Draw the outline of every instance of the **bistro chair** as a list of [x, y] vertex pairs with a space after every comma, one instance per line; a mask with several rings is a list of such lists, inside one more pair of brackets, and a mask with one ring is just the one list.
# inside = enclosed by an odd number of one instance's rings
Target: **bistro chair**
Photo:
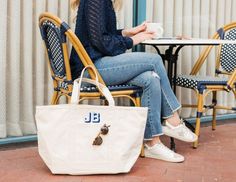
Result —
[[[207, 111], [209, 109], [213, 109], [212, 130], [216, 130], [216, 109], [223, 109], [236, 111], [236, 107], [220, 106], [217, 102], [217, 92], [219, 91], [232, 92], [234, 95], [234, 101], [236, 97], [236, 44], [223, 44], [218, 46], [218, 50], [217, 55], [215, 71], [215, 76], [203, 76], [197, 75], [201, 67], [205, 61], [211, 50], [214, 46], [210, 46], [204, 49], [194, 66], [190, 74], [190, 75], [178, 75], [175, 81], [177, 86], [191, 89], [196, 92], [197, 100], [197, 105], [183, 104], [183, 107], [193, 107], [197, 108], [196, 119], [196, 125], [195, 132], [199, 137], [200, 131], [200, 125], [202, 113]], [[221, 28], [214, 34], [213, 39], [219, 39], [236, 40], [236, 22], [226, 25]], [[209, 106], [205, 104], [205, 98], [210, 94], [212, 94], [212, 102]], [[197, 148], [198, 142], [197, 140], [193, 145], [194, 148]]]
[[[71, 43], [80, 58], [81, 62], [85, 67], [89, 65], [93, 67], [97, 73], [99, 82], [105, 84], [101, 76], [97, 70], [83, 46], [77, 36], [73, 32], [70, 28], [67, 23], [63, 22], [57, 17], [49, 13], [42, 13], [39, 18], [39, 26], [42, 38], [45, 44], [49, 68], [53, 82], [54, 92], [51, 100], [51, 104], [58, 104], [60, 98], [64, 95], [67, 99], [67, 102], [70, 102], [72, 92], [73, 84], [69, 60], [68, 44]], [[130, 99], [135, 106], [140, 106], [140, 97], [142, 93], [142, 88], [136, 86], [130, 85], [116, 85], [114, 86], [108, 86], [109, 89], [113, 97], [125, 97]], [[104, 98], [95, 86], [87, 86], [81, 88], [80, 95], [80, 101], [91, 99], [104, 99]], [[95, 76], [92, 70], [88, 70], [90, 75], [92, 79], [95, 79]], [[144, 156], [143, 148], [142, 146], [141, 156]]]

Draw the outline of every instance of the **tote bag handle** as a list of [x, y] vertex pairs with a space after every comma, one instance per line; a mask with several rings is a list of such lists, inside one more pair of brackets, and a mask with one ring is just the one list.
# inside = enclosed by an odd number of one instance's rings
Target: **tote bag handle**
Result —
[[[98, 82], [98, 78], [97, 74], [95, 70], [91, 65], [87, 66], [82, 70], [80, 78], [79, 78], [75, 80], [74, 79], [72, 94], [71, 100], [71, 104], [78, 104], [79, 102], [80, 94], [81, 84], [82, 82], [86, 82], [91, 84], [97, 86], [98, 90], [102, 93], [105, 98], [107, 99], [109, 106], [114, 106], [115, 104], [114, 100], [108, 88], [104, 85]], [[89, 68], [94, 72], [95, 76], [95, 80], [94, 80], [87, 78], [83, 78], [85, 70]]]

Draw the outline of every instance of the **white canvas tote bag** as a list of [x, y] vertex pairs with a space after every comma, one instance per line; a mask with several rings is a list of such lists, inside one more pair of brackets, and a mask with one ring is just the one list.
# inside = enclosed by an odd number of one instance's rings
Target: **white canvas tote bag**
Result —
[[[141, 107], [126, 107], [114, 106], [114, 101], [108, 89], [103, 85], [97, 81], [84, 78], [75, 80], [73, 88], [72, 98], [70, 104], [39, 106], [36, 107], [36, 121], [38, 132], [38, 149], [41, 157], [53, 174], [70, 174], [72, 175], [122, 173], [129, 172], [132, 167], [139, 156], [143, 140], [145, 126], [147, 118], [147, 108]], [[106, 98], [108, 100], [109, 106], [83, 105], [78, 104], [79, 98], [79, 92], [82, 80], [96, 85]], [[83, 70], [81, 75], [83, 75], [84, 70]]]

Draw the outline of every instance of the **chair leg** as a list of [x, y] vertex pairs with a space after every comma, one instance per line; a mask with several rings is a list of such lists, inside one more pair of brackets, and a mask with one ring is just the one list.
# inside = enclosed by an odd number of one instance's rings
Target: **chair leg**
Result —
[[141, 101], [140, 97], [136, 97], [135, 99], [136, 103], [136, 107], [140, 107], [141, 105]]
[[[141, 101], [140, 97], [136, 96], [135, 101], [136, 101], [135, 105], [136, 103], [136, 107], [140, 107], [141, 105]], [[144, 157], [143, 158], [145, 157], [144, 147], [144, 143], [141, 148], [140, 157]]]
[[70, 97], [66, 96], [66, 102], [67, 104], [70, 103]]
[[58, 92], [56, 91], [54, 91], [53, 94], [51, 101], [52, 106], [53, 105], [56, 105], [58, 101]]
[[141, 148], [140, 157], [144, 157], [143, 158], [145, 157], [144, 147], [144, 143]]
[[[216, 128], [216, 109], [214, 106], [213, 111], [213, 115], [212, 126], [212, 130], [215, 130]], [[213, 93], [213, 98], [212, 102], [215, 106], [217, 103], [217, 93], [215, 90]]]
[[[203, 95], [204, 94], [200, 93], [198, 95], [198, 104], [197, 108], [196, 123], [195, 133], [199, 138], [200, 130], [200, 120], [202, 115], [203, 107]], [[198, 144], [198, 140], [193, 143], [193, 148], [197, 148]]]

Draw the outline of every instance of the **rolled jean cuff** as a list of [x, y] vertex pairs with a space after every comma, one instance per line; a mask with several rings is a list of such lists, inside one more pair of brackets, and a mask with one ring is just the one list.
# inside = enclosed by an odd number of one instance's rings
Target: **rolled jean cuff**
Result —
[[152, 137], [150, 138], [144, 138], [144, 141], [151, 141], [153, 137], [156, 137], [164, 135], [164, 133], [159, 133], [161, 134], [152, 135]]
[[181, 105], [179, 106], [175, 109], [173, 110], [171, 115], [163, 117], [161, 118], [166, 119], [171, 118], [173, 116], [174, 112], [178, 111], [181, 107]]

